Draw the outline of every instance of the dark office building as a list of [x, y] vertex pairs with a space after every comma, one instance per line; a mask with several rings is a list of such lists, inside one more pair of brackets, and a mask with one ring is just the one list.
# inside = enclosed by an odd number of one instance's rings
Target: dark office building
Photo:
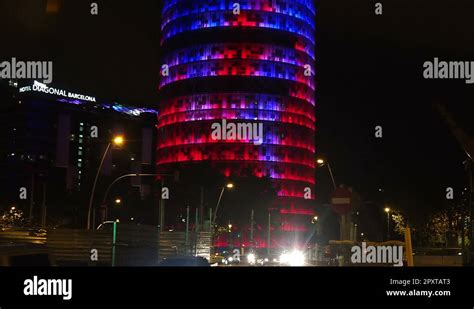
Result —
[[[2, 212], [11, 207], [17, 207], [23, 211], [27, 220], [32, 216], [33, 223], [54, 226], [86, 227], [89, 201], [93, 182], [105, 149], [114, 136], [122, 134], [125, 140], [123, 147], [117, 148], [112, 146], [108, 152], [99, 176], [93, 202], [95, 225], [104, 220], [103, 203], [105, 189], [116, 178], [127, 173], [154, 173], [155, 152], [153, 147], [156, 135], [156, 111], [142, 108], [136, 108], [113, 102], [107, 102], [93, 96], [76, 93], [71, 90], [60, 89], [44, 85], [35, 81], [18, 83], [14, 81], [0, 81], [0, 162], [1, 176], [0, 207]], [[111, 189], [107, 201], [109, 211], [108, 219], [143, 221], [156, 224], [158, 220], [152, 179], [130, 177], [119, 182]], [[115, 205], [115, 200], [121, 200]]]

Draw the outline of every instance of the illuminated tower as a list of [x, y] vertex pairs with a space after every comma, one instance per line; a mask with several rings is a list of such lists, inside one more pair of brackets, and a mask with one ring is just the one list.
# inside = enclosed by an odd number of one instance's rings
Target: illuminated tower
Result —
[[[305, 231], [314, 213], [315, 157], [315, 88], [314, 75], [315, 53], [315, 7], [312, 0], [165, 0], [162, 15], [162, 61], [163, 67], [160, 85], [160, 111], [158, 125], [157, 168], [164, 171], [168, 166], [178, 163], [188, 164], [210, 159], [227, 176], [239, 176], [243, 171], [251, 170], [257, 177], [270, 176], [278, 190], [278, 208], [283, 218], [282, 231]], [[257, 146], [252, 140], [213, 140], [211, 125], [223, 119], [229, 122], [262, 123], [264, 132], [262, 144]]]

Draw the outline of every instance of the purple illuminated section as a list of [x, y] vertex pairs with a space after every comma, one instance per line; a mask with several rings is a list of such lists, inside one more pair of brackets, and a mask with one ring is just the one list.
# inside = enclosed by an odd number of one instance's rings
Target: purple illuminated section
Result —
[[61, 98], [56, 100], [58, 102], [76, 105], [83, 105], [94, 106], [102, 109], [109, 110], [113, 110], [113, 111], [132, 116], [139, 116], [144, 113], [158, 114], [158, 111], [154, 109], [134, 107], [122, 105], [117, 103], [108, 104], [108, 103], [101, 104], [97, 104], [79, 100]]
[[201, 61], [225, 59], [247, 59], [271, 61], [296, 65], [301, 67], [314, 61], [314, 52], [307, 53], [293, 48], [281, 47], [272, 45], [251, 43], [246, 44], [224, 43], [219, 44], [207, 44], [197, 45], [190, 48], [182, 49], [172, 52], [165, 56], [163, 62], [170, 66], [174, 66]]
[[162, 42], [180, 33], [212, 28], [223, 27], [239, 27], [264, 28], [287, 32], [293, 35], [303, 37], [313, 44], [315, 43], [314, 35], [315, 35], [314, 29], [308, 25], [308, 23], [293, 16], [274, 13], [272, 12], [261, 12], [243, 11], [238, 15], [233, 15], [231, 11], [219, 11], [215, 12], [206, 12], [201, 14], [179, 18], [165, 26], [162, 32]]
[[311, 71], [311, 76], [305, 76], [305, 68], [293, 65], [282, 63], [277, 63], [272, 61], [250, 60], [211, 60], [203, 62], [199, 62], [174, 66], [169, 67], [169, 75], [162, 78], [160, 87], [163, 87], [170, 83], [193, 78], [228, 76], [238, 76], [259, 77], [280, 79], [292, 81], [305, 85], [313, 90], [315, 89], [314, 76], [314, 71]]
[[78, 100], [66, 99], [62, 98], [57, 100], [59, 102], [71, 104], [77, 105], [86, 104], [88, 103], [83, 101]]
[[[307, 23], [309, 27], [314, 28], [315, 11], [312, 10], [312, 6], [307, 4], [307, 1], [284, 0], [280, 0], [272, 5], [270, 5], [268, 0], [242, 0], [237, 3], [239, 3], [241, 11], [264, 12], [271, 12], [279, 14], [292, 16]], [[163, 16], [162, 29], [168, 24], [176, 19], [205, 13], [208, 12], [216, 12], [223, 11], [232, 12], [234, 8], [234, 3], [230, 2], [226, 3], [222, 2], [211, 2], [208, 0], [194, 0], [186, 2], [185, 1], [177, 2], [165, 9]]]
[[247, 120], [270, 121], [270, 122], [277, 121], [283, 123], [298, 125], [307, 127], [307, 128], [315, 130], [315, 126], [314, 121], [305, 117], [295, 114], [284, 112], [262, 111], [251, 111], [243, 109], [235, 110], [229, 110], [209, 109], [211, 110], [195, 111], [188, 111], [181, 113], [160, 117], [158, 128], [170, 124], [174, 124], [192, 121], [213, 120], [219, 119], [240, 120]]
[[[242, 0], [238, 2], [244, 9], [262, 10], [283, 13], [281, 10], [290, 10], [286, 13], [294, 16], [292, 5], [288, 9], [283, 5], [286, 4], [297, 5], [298, 7], [303, 6], [314, 15], [316, 12], [314, 5], [314, 0], [296, 0], [278, 1], [272, 5], [269, 4], [269, 0]], [[176, 6], [184, 13], [194, 9], [188, 7], [198, 7], [202, 10], [214, 11], [220, 9], [232, 9], [232, 6], [228, 5], [223, 1], [196, 0], [166, 0], [163, 9], [164, 14]], [[202, 6], [202, 1], [206, 2], [206, 6]]]
[[163, 117], [178, 113], [206, 111], [214, 109], [245, 110], [257, 110], [271, 112], [285, 112], [306, 117], [314, 122], [316, 118], [314, 114], [314, 97], [309, 97], [305, 100], [298, 97], [288, 97], [268, 94], [246, 93], [210, 93], [176, 97], [169, 100], [168, 104], [162, 106], [159, 117]]

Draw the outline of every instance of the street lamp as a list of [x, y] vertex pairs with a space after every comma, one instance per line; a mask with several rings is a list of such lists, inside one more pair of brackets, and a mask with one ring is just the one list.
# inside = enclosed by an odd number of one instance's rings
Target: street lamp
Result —
[[212, 226], [214, 226], [216, 220], [217, 212], [219, 208], [220, 202], [222, 198], [224, 192], [226, 188], [231, 189], [235, 186], [234, 185], [233, 183], [229, 183], [224, 186], [223, 186], [221, 191], [220, 194], [216, 207], [214, 214], [214, 216], [212, 222]]
[[118, 198], [115, 200], [115, 204], [121, 204], [121, 202], [122, 202], [120, 198]]
[[[164, 176], [173, 176], [175, 177], [175, 181], [177, 182], [179, 178], [179, 173], [174, 172], [176, 173], [172, 174], [156, 174], [158, 173], [150, 174], [143, 174], [139, 173], [127, 174], [121, 176], [115, 179], [107, 188], [104, 195], [102, 202], [102, 204], [105, 208], [105, 218], [104, 216], [105, 221], [107, 221], [108, 215], [107, 197], [109, 192], [113, 186], [115, 184], [119, 181], [125, 178], [132, 177], [151, 177], [162, 176], [162, 181], [163, 183]], [[160, 212], [160, 216], [162, 219], [163, 215], [163, 210], [165, 209], [161, 209]], [[160, 227], [164, 225], [160, 223]]]
[[311, 223], [314, 224], [316, 224], [318, 220], [318, 216], [314, 216], [312, 219]]
[[323, 160], [325, 159], [319, 158], [316, 161], [318, 165], [322, 167], [322, 166], [327, 165], [330, 175], [333, 185], [334, 189], [337, 189], [336, 183], [333, 175], [331, 167], [328, 161]]
[[387, 240], [391, 239], [390, 238], [390, 213], [391, 209], [389, 207], [385, 207], [384, 210], [387, 214]]
[[93, 200], [94, 195], [97, 182], [101, 170], [106, 157], [111, 146], [113, 144], [118, 147], [122, 146], [124, 143], [124, 139], [123, 135], [117, 135], [110, 141], [109, 142], [105, 150], [103, 155], [95, 178], [94, 181], [90, 198], [88, 210], [87, 227], [88, 231], [91, 227], [91, 216]]
[[120, 146], [123, 145], [124, 141], [124, 137], [121, 135], [116, 136], [113, 140], [113, 142], [116, 146]]

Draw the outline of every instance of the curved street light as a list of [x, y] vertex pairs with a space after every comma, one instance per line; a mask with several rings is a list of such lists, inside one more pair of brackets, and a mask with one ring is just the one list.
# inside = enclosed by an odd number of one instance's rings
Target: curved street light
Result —
[[221, 200], [224, 192], [226, 188], [231, 189], [235, 186], [234, 185], [233, 183], [229, 183], [224, 186], [223, 186], [221, 191], [220, 194], [216, 207], [214, 214], [213, 220], [212, 221], [212, 225], [210, 226], [214, 226], [216, 219], [217, 215], [217, 211], [218, 211]]
[[[103, 204], [107, 205], [107, 198], [111, 188], [115, 184], [119, 181], [125, 178], [132, 177], [146, 177], [165, 176], [175, 176], [176, 178], [176, 175], [166, 174], [147, 174], [136, 173], [132, 174], [127, 174], [120, 176], [110, 183], [106, 190], [103, 198], [102, 203]], [[106, 205], [105, 211], [105, 219], [107, 222], [107, 216], [108, 210], [107, 206]]]
[[117, 135], [110, 141], [109, 142], [105, 150], [95, 177], [89, 202], [88, 210], [87, 225], [87, 229], [90, 230], [91, 228], [91, 216], [93, 200], [94, 195], [97, 182], [101, 170], [106, 157], [112, 144], [113, 144], [119, 147], [123, 145], [124, 143], [124, 139], [123, 135]]
[[316, 163], [320, 166], [322, 166], [327, 165], [330, 175], [333, 185], [334, 189], [337, 189], [336, 183], [333, 175], [331, 167], [328, 161], [321, 158], [317, 158], [316, 161]]

